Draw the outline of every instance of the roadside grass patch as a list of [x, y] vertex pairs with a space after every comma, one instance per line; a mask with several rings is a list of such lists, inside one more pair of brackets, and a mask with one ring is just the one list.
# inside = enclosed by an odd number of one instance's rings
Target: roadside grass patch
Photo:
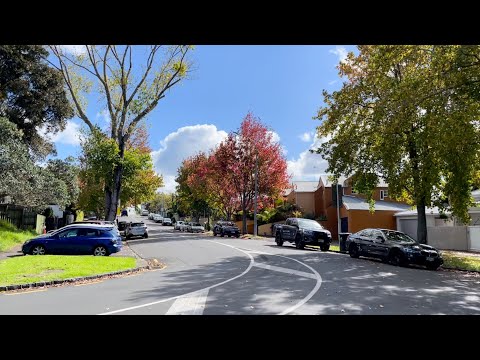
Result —
[[442, 251], [442, 255], [444, 260], [442, 267], [446, 268], [463, 270], [480, 272], [480, 257], [476, 256], [461, 255], [461, 256], [448, 251]]
[[4, 220], [0, 220], [0, 252], [8, 251], [17, 245], [22, 244], [27, 240], [39, 236], [33, 231], [25, 231], [17, 229], [15, 226]]
[[14, 257], [0, 261], [0, 286], [27, 284], [37, 282], [68, 279], [66, 278], [84, 277], [136, 268], [136, 260], [132, 257], [115, 257], [81, 256], [61, 256], [55, 255], [33, 256], [28, 255], [26, 256]]

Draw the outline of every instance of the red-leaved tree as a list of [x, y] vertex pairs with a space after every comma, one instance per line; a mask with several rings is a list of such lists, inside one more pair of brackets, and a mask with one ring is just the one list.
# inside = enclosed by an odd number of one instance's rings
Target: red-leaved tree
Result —
[[273, 134], [259, 119], [249, 112], [243, 120], [238, 132], [230, 133], [225, 141], [219, 145], [210, 157], [209, 166], [214, 169], [216, 181], [222, 181], [221, 185], [217, 183], [218, 187], [228, 193], [226, 200], [233, 204], [238, 201], [243, 214], [243, 221], [242, 232], [247, 233], [246, 221], [247, 217], [247, 211], [252, 209], [255, 196], [255, 165], [258, 160], [258, 189], [259, 199], [276, 198], [289, 184], [286, 159], [284, 158], [280, 144], [273, 140]]

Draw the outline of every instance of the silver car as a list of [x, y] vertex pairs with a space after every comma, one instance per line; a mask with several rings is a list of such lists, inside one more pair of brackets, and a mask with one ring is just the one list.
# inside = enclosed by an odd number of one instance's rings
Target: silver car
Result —
[[132, 223], [128, 225], [125, 231], [126, 235], [126, 238], [129, 239], [133, 237], [139, 237], [148, 238], [148, 230], [146, 226], [143, 222], [138, 222], [136, 223]]
[[190, 223], [189, 228], [188, 226], [188, 231], [193, 233], [194, 232], [204, 232], [205, 230], [203, 226], [199, 223]]

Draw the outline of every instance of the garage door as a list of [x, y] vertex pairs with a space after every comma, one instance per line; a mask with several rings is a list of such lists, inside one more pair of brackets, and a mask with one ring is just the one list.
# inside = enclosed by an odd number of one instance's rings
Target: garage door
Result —
[[398, 230], [405, 233], [409, 235], [414, 239], [416, 240], [417, 238], [417, 219], [400, 219], [399, 224], [400, 226]]

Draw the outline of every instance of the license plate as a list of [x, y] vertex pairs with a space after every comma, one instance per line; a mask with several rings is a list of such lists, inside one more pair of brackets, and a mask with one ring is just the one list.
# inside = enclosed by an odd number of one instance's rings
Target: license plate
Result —
[[426, 261], [434, 261], [434, 258], [432, 257], [428, 257], [427, 256]]

